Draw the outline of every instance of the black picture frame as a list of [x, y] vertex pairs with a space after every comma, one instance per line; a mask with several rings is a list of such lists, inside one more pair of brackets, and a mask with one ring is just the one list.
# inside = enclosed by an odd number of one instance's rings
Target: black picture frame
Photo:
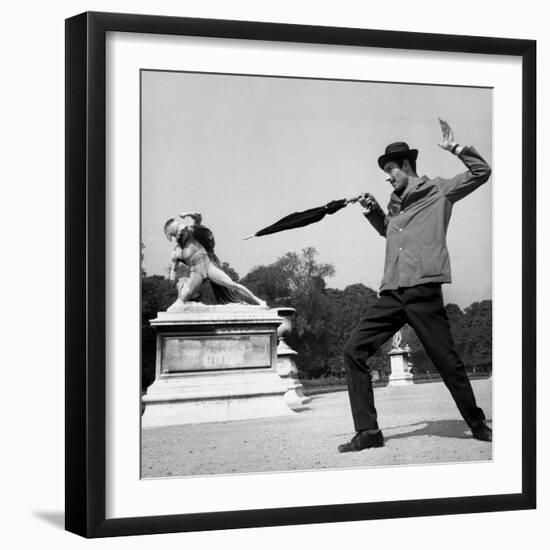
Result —
[[[526, 40], [281, 24], [90, 12], [66, 19], [66, 424], [66, 530], [87, 537], [98, 537], [300, 524], [528, 509], [536, 508], [536, 192], [536, 41]], [[106, 519], [106, 370], [106, 302], [106, 151], [106, 34], [111, 31], [306, 43], [516, 56], [522, 60], [522, 281], [522, 489], [520, 493], [436, 499], [332, 505], [112, 519]]]

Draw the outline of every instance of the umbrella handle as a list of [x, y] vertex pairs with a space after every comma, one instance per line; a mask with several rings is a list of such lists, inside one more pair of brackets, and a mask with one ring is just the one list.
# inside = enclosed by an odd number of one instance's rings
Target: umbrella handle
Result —
[[360, 195], [359, 196], [348, 199], [346, 199], [346, 204], [350, 204], [355, 203], [359, 200], [364, 197], [366, 193], [364, 193]]

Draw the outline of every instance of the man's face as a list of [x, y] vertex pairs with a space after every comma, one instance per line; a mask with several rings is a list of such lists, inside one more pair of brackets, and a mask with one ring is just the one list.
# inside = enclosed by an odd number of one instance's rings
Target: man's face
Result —
[[395, 161], [390, 161], [384, 165], [385, 178], [388, 183], [393, 187], [395, 192], [399, 192], [405, 188], [408, 182], [409, 175], [404, 171], [405, 165], [401, 169]]

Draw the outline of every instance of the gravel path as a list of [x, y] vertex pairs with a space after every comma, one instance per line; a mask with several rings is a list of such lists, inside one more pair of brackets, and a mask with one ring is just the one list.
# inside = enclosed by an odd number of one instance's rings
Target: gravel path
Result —
[[[374, 389], [380, 425], [386, 440], [385, 447], [354, 453], [337, 453], [337, 445], [350, 439], [354, 433], [347, 392], [337, 392], [314, 396], [307, 410], [284, 417], [163, 427], [143, 430], [142, 441], [142, 477], [160, 477], [355, 467], [492, 460], [492, 444], [473, 440], [468, 428], [461, 418], [447, 390], [441, 382], [435, 382], [405, 387], [386, 387]], [[491, 420], [491, 380], [472, 380], [477, 401]]]

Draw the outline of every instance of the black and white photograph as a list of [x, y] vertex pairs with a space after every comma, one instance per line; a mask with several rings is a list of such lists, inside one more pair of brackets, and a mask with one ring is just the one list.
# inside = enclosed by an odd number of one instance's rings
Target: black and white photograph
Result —
[[542, 3], [531, 0], [502, 8], [490, 2], [309, 2], [305, 0], [249, 0], [61, 2], [10, 2], [3, 11], [2, 168], [3, 325], [2, 548], [77, 550], [101, 543], [102, 548], [332, 550], [345, 546], [438, 550], [538, 548], [548, 536], [550, 484], [544, 482], [549, 446], [546, 351], [550, 222], [544, 160], [549, 147], [546, 98], [550, 92], [550, 38]]
[[493, 367], [493, 93], [491, 87], [311, 78], [141, 69], [140, 74], [140, 213], [141, 303], [141, 397], [141, 479], [484, 462], [492, 461], [493, 385], [499, 374]]

